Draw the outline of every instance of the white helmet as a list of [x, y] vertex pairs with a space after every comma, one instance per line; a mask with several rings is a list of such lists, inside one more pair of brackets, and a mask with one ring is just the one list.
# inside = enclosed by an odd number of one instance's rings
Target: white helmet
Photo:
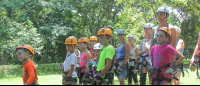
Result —
[[100, 43], [96, 43], [93, 48], [94, 49], [102, 49], [103, 47]]
[[117, 32], [117, 34], [126, 34], [126, 31], [123, 29], [119, 29]]
[[180, 35], [181, 32], [181, 28], [177, 26], [176, 25], [176, 30]]
[[132, 35], [129, 35], [128, 38], [130, 37], [136, 40], [136, 36]]
[[146, 23], [144, 26], [144, 28], [152, 28], [156, 26], [152, 23]]
[[169, 14], [169, 9], [166, 7], [159, 7], [157, 10], [157, 12], [160, 12], [161, 11]]

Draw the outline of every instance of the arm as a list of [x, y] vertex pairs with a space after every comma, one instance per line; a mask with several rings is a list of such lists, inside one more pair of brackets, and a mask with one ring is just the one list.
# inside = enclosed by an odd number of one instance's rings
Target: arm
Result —
[[68, 77], [71, 76], [72, 76], [72, 72], [74, 71], [74, 65], [72, 64], [71, 63], [69, 72]]
[[176, 52], [175, 56], [177, 56], [178, 60], [175, 65], [176, 66], [180, 65], [184, 59], [185, 58], [180, 52]]
[[140, 56], [145, 53], [146, 53], [146, 51], [142, 51], [142, 47], [143, 43], [144, 40], [142, 40], [140, 44], [139, 51], [138, 52], [138, 56]]
[[26, 76], [28, 72], [28, 77], [27, 75], [28, 79], [26, 83], [31, 84], [33, 84], [35, 77], [34, 69], [30, 64], [28, 68], [27, 66], [25, 72], [26, 70]]
[[[177, 37], [176, 39], [177, 35], [176, 32], [177, 34], [176, 29], [177, 28], [173, 27], [169, 29], [171, 30], [171, 34], [172, 44], [171, 44], [176, 50], [176, 45]], [[171, 67], [173, 63], [176, 59], [176, 55], [172, 57], [172, 60], [170, 66]]]
[[138, 53], [139, 48], [137, 48], [135, 49], [136, 55], [136, 57], [139, 58]]
[[151, 35], [151, 40], [150, 49], [150, 53], [151, 51], [151, 50], [154, 45], [154, 33], [156, 28], [154, 28], [156, 27], [152, 28]]
[[105, 74], [109, 69], [111, 66], [112, 60], [108, 58], [106, 58], [106, 65], [105, 66], [99, 74], [101, 76]]
[[126, 52], [126, 56], [124, 60], [124, 64], [126, 64], [128, 62], [130, 55], [131, 47], [129, 43], [127, 42], [126, 41], [125, 48]]
[[195, 48], [194, 52], [190, 61], [190, 67], [191, 65], [192, 64], [194, 63], [194, 58], [198, 49], [199, 49], [200, 43], [200, 31], [199, 33], [199, 37], [198, 42]]
[[[86, 53], [87, 58], [87, 62], [90, 62], [91, 58], [91, 53], [89, 52]], [[85, 69], [87, 70], [85, 71], [89, 73], [89, 70]]]

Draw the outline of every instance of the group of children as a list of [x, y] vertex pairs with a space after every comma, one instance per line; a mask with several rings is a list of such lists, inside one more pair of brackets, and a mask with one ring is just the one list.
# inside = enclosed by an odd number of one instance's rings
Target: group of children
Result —
[[[178, 38], [181, 31], [179, 27], [171, 25], [167, 23], [167, 19], [169, 16], [169, 9], [165, 7], [160, 7], [157, 11], [157, 18], [161, 25], [156, 26], [152, 23], [148, 23], [144, 25], [145, 38], [141, 42], [139, 46], [135, 45], [136, 40], [136, 36], [132, 35], [128, 35], [128, 42], [125, 41], [126, 37], [126, 32], [124, 29], [120, 29], [117, 31], [117, 35], [120, 42], [116, 50], [110, 43], [110, 42], [113, 37], [112, 30], [109, 28], [102, 28], [98, 31], [97, 36], [93, 36], [89, 39], [85, 37], [80, 38], [77, 42], [76, 36], [70, 36], [65, 40], [66, 48], [68, 52], [64, 61], [61, 65], [63, 72], [63, 78], [62, 85], [77, 85], [78, 82], [77, 77], [79, 80], [79, 84], [88, 85], [114, 85], [114, 75], [116, 75], [121, 85], [125, 85], [125, 80], [128, 79], [128, 84], [132, 86], [132, 79], [136, 85], [146, 85], [146, 76], [148, 72], [149, 81], [152, 86], [157, 84], [162, 85], [168, 85], [173, 84], [177, 85], [180, 84], [180, 79], [181, 71], [184, 71], [179, 67], [183, 62], [184, 58], [183, 54], [184, 48], [184, 41]], [[25, 44], [21, 44], [16, 49], [19, 60], [23, 62], [23, 80], [25, 85], [38, 84], [37, 72], [36, 68], [34, 64], [30, 59], [34, 56], [34, 51], [32, 46]], [[137, 73], [140, 77], [140, 82], [138, 82], [137, 77]], [[77, 44], [82, 52], [77, 49]], [[90, 48], [90, 42], [93, 45]], [[194, 66], [190, 67], [194, 69]]]

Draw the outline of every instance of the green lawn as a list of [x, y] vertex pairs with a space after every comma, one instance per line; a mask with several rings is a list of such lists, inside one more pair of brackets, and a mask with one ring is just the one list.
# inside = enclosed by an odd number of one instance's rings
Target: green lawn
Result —
[[[38, 75], [38, 83], [41, 85], [61, 85], [62, 83], [62, 74], [55, 73], [57, 74], [45, 75]], [[181, 76], [181, 85], [200, 85], [200, 81], [198, 80], [196, 80], [196, 72], [192, 72], [190, 71], [188, 66], [184, 66], [184, 68], [185, 68], [189, 71], [190, 75], [188, 77], [188, 75], [185, 71], [185, 77], [182, 78]], [[22, 77], [12, 77], [8, 78], [0, 78], [0, 85], [21, 85], [23, 84]], [[115, 79], [114, 82], [115, 85], [119, 85], [120, 84], [117, 78], [118, 77], [113, 78]], [[146, 84], [149, 85], [149, 81], [147, 76], [147, 80]], [[126, 79], [126, 84], [128, 84], [127, 81]], [[139, 81], [139, 77], [138, 75], [138, 79]]]

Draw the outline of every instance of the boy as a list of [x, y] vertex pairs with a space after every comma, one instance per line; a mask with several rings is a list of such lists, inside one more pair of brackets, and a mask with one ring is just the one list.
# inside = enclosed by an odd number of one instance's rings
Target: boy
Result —
[[31, 59], [34, 55], [34, 48], [31, 46], [27, 44], [23, 44], [19, 45], [16, 49], [16, 52], [18, 56], [19, 61], [20, 61], [23, 63], [22, 67], [23, 65], [23, 74], [22, 78], [23, 78], [24, 85], [38, 85], [37, 81], [38, 83], [37, 71], [36, 67], [34, 63]]

